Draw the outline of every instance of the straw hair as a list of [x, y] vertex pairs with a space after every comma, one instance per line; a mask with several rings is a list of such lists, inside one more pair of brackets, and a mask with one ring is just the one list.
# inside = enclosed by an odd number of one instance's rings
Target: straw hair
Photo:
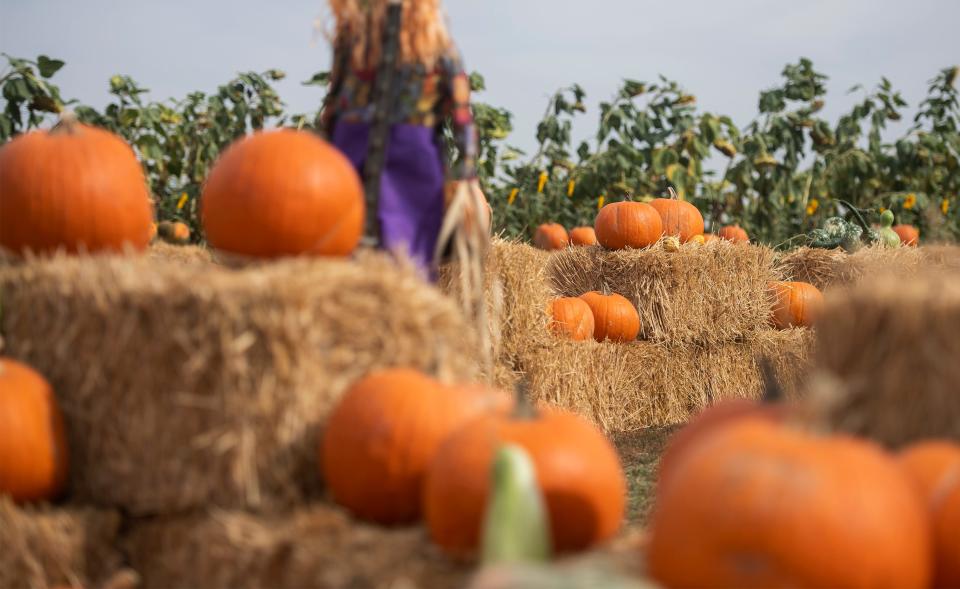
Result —
[[75, 508], [57, 509], [46, 507], [18, 508], [6, 497], [0, 495], [0, 587], [7, 589], [45, 589], [58, 584], [91, 587], [105, 580], [121, 566], [121, 555], [114, 547], [120, 526], [120, 516], [114, 512]]
[[844, 383], [825, 411], [827, 419], [836, 429], [872, 438], [890, 447], [899, 447], [921, 439], [943, 437], [960, 440], [960, 337], [960, 275], [940, 272], [919, 274], [906, 281], [895, 275], [870, 279], [845, 292], [837, 291], [830, 297], [819, 324], [817, 366]]
[[66, 417], [71, 454], [71, 487], [74, 500], [117, 506], [135, 514], [169, 513], [204, 506], [263, 509], [288, 506], [318, 494], [320, 484], [315, 451], [321, 422], [344, 390], [357, 379], [378, 368], [405, 367], [424, 370], [449, 381], [476, 377], [476, 348], [472, 332], [453, 302], [386, 255], [362, 253], [354, 260], [294, 260], [258, 264], [236, 270], [210, 264], [173, 262], [145, 257], [56, 258], [0, 269], [0, 294], [4, 307], [2, 326], [9, 356], [28, 362], [50, 380]]

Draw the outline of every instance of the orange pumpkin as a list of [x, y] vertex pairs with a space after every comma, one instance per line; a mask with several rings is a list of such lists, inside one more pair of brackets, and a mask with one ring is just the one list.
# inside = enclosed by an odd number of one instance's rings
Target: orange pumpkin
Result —
[[446, 437], [483, 412], [497, 408], [502, 402], [493, 395], [485, 395], [481, 389], [445, 386], [417, 371], [406, 369], [392, 369], [371, 374], [353, 385], [341, 399], [330, 416], [322, 436], [320, 452], [324, 479], [335, 501], [360, 518], [384, 524], [400, 524], [414, 521], [420, 516], [422, 483], [428, 464]]
[[911, 225], [901, 224], [903, 225], [897, 225], [892, 227], [893, 231], [899, 236], [902, 244], [908, 246], [917, 246], [919, 243], [920, 236], [917, 228]]
[[140, 164], [130, 146], [117, 136], [105, 130], [80, 124], [68, 114], [50, 131], [35, 131], [19, 136], [0, 148], [0, 246], [16, 253], [48, 253], [61, 249], [73, 253], [81, 252], [120, 251], [127, 247], [142, 251], [149, 243], [153, 216], [147, 184]]
[[597, 245], [597, 238], [594, 228], [590, 227], [576, 227], [569, 232], [570, 240], [573, 245], [584, 246], [592, 246]]
[[593, 291], [579, 297], [590, 307], [594, 320], [594, 330], [593, 335], [597, 342], [602, 342], [608, 339], [617, 342], [628, 342], [636, 339], [641, 326], [638, 312], [630, 301], [617, 293], [606, 295]]
[[649, 246], [657, 242], [663, 234], [663, 225], [659, 213], [649, 204], [637, 202], [616, 202], [604, 206], [596, 217], [595, 224], [595, 230], [599, 243], [608, 249], [640, 248]]
[[189, 243], [190, 237], [190, 230], [188, 226], [181, 222], [173, 222], [163, 221], [157, 227], [157, 231], [161, 238], [170, 243], [177, 244], [185, 244]]
[[732, 226], [726, 226], [720, 229], [717, 236], [721, 239], [727, 240], [736, 243], [749, 243], [749, 238], [745, 230], [737, 225]]
[[625, 508], [626, 482], [616, 451], [605, 437], [591, 424], [575, 414], [553, 409], [547, 409], [529, 417], [487, 416], [474, 421], [445, 441], [428, 471], [424, 496], [424, 511], [426, 523], [433, 541], [447, 553], [456, 557], [470, 556], [478, 546], [484, 514], [490, 493], [490, 472], [495, 452], [504, 443], [516, 444], [526, 450], [532, 460], [548, 511], [553, 547], [561, 552], [585, 549], [614, 536], [621, 525]]
[[237, 141], [222, 154], [213, 168], [204, 187], [201, 202], [202, 223], [209, 244], [216, 249], [251, 257], [268, 258], [299, 255], [346, 256], [355, 249], [361, 236], [364, 216], [364, 197], [361, 182], [354, 168], [342, 153], [311, 132], [282, 129], [257, 133]]
[[935, 552], [935, 564], [934, 587], [960, 587], [960, 482], [956, 482], [943, 498], [936, 504], [933, 513], [933, 517]]
[[541, 224], [537, 229], [534, 238], [534, 245], [538, 248], [546, 250], [557, 250], [566, 248], [569, 244], [569, 235], [564, 227], [555, 223], [549, 223], [547, 224]]
[[683, 458], [654, 508], [647, 554], [648, 569], [654, 579], [667, 587], [879, 587], [924, 588], [931, 579], [931, 535], [925, 507], [893, 459], [873, 443], [842, 437], [817, 437], [761, 419], [745, 418], [714, 431]]
[[0, 357], [0, 494], [9, 494], [17, 503], [55, 499], [62, 490], [66, 479], [68, 464], [67, 447], [63, 419], [49, 383], [33, 369], [12, 359]]
[[769, 284], [769, 288], [774, 298], [774, 304], [771, 319], [773, 325], [778, 329], [786, 329], [792, 327], [809, 327], [814, 324], [822, 309], [824, 301], [821, 291], [811, 284], [803, 282], [777, 282]]
[[683, 244], [688, 242], [695, 236], [704, 234], [704, 222], [701, 214], [697, 207], [688, 202], [675, 199], [658, 198], [649, 203], [660, 215], [664, 234], [670, 236], [677, 236]]
[[595, 320], [590, 307], [586, 302], [578, 298], [571, 297], [557, 298], [551, 303], [550, 312], [552, 320], [549, 326], [552, 333], [559, 336], [565, 336], [576, 341], [582, 341], [593, 337], [595, 328]]

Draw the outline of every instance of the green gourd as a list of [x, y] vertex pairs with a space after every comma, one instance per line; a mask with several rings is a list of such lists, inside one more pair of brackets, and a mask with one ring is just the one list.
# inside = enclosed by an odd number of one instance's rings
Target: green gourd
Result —
[[893, 248], [901, 246], [901, 241], [899, 236], [892, 228], [894, 221], [894, 215], [892, 211], [886, 209], [881, 216], [881, 226], [878, 230], [880, 241], [884, 246]]

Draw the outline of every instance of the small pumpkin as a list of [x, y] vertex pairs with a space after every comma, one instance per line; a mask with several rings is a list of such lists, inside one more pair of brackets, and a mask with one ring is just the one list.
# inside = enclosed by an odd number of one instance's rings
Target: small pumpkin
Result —
[[726, 226], [720, 229], [718, 233], [718, 238], [736, 243], [749, 243], [749, 237], [745, 230], [736, 224], [732, 226]]
[[66, 480], [68, 465], [68, 452], [63, 418], [50, 385], [41, 375], [28, 366], [8, 358], [0, 358], [0, 495], [7, 494], [16, 502], [54, 500], [62, 491]]
[[803, 282], [775, 282], [769, 284], [769, 289], [774, 299], [771, 322], [778, 329], [787, 329], [793, 327], [809, 327], [813, 325], [818, 317], [824, 305], [824, 299], [821, 291], [811, 284]]
[[572, 244], [579, 246], [593, 246], [598, 244], [595, 231], [593, 227], [576, 227], [570, 231], [569, 237]]
[[893, 226], [893, 230], [899, 237], [902, 245], [916, 247], [919, 243], [920, 236], [917, 228], [911, 225], [905, 224]]
[[348, 256], [359, 243], [364, 220], [364, 196], [360, 179], [352, 165], [341, 152], [311, 132], [281, 129], [256, 133], [235, 142], [222, 153], [210, 173], [203, 190], [200, 206], [203, 227], [208, 243], [215, 249], [250, 257], [267, 258], [302, 255], [331, 256]]
[[582, 341], [594, 337], [595, 320], [590, 307], [583, 299], [572, 297], [557, 298], [551, 303], [550, 312], [552, 319], [549, 326], [552, 333], [559, 336], [564, 336], [576, 341]]
[[663, 233], [663, 225], [659, 213], [650, 204], [628, 201], [612, 203], [604, 206], [597, 215], [595, 222], [595, 231], [599, 243], [608, 249], [642, 248], [652, 245], [658, 241]]
[[538, 248], [545, 250], [559, 250], [568, 247], [570, 241], [569, 236], [566, 230], [563, 226], [556, 223], [548, 223], [538, 226], [534, 238], [534, 245]]
[[848, 437], [819, 437], [762, 419], [746, 418], [717, 429], [683, 457], [653, 512], [647, 555], [647, 567], [653, 578], [667, 587], [883, 587], [924, 588], [931, 579], [931, 533], [924, 505], [890, 455], [871, 443]]
[[33, 131], [19, 136], [0, 148], [0, 246], [18, 254], [27, 252], [48, 253], [61, 249], [73, 253], [82, 252], [121, 251], [127, 248], [142, 250], [149, 244], [153, 213], [146, 181], [141, 166], [129, 145], [116, 135], [103, 129], [80, 124], [72, 114], [66, 113], [53, 129]]
[[650, 202], [650, 206], [657, 210], [661, 218], [664, 235], [678, 237], [681, 243], [685, 243], [691, 240], [694, 236], [701, 235], [704, 230], [704, 221], [699, 209], [691, 203], [673, 198], [658, 198]]
[[618, 342], [628, 342], [636, 340], [641, 326], [639, 315], [636, 309], [630, 301], [621, 295], [615, 293], [606, 295], [596, 291], [592, 291], [579, 297], [590, 307], [594, 320], [593, 336], [599, 343], [608, 340]]
[[700, 234], [702, 235], [697, 235], [693, 236], [690, 240], [690, 243], [693, 243], [699, 245], [704, 245], [707, 241], [704, 235]]
[[181, 222], [175, 222], [163, 221], [157, 225], [157, 233], [166, 242], [173, 244], [181, 245], [188, 244], [190, 240], [190, 230], [188, 226]]
[[409, 369], [390, 369], [371, 374], [354, 384], [340, 400], [328, 419], [320, 443], [320, 455], [324, 479], [336, 502], [346, 508], [359, 518], [383, 524], [400, 524], [415, 521], [420, 515], [423, 478], [429, 463], [445, 438], [471, 420], [496, 406], [499, 400], [480, 394], [481, 389], [445, 386], [422, 373]]

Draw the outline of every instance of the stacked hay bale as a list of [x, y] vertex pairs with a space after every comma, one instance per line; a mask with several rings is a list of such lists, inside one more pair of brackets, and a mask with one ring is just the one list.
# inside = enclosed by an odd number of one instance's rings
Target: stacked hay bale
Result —
[[[188, 263], [155, 257], [57, 257], [0, 267], [5, 353], [34, 367], [51, 381], [66, 420], [71, 456], [68, 502], [45, 515], [10, 507], [0, 528], [0, 582], [31, 570], [24, 586], [45, 587], [54, 582], [97, 583], [102, 577], [84, 542], [127, 547], [146, 587], [192, 586], [233, 587], [242, 571], [270, 570], [289, 555], [299, 564], [287, 574], [287, 586], [305, 586], [325, 580], [325, 563], [343, 561], [342, 573], [362, 562], [348, 559], [351, 550], [404, 554], [410, 558], [425, 545], [409, 532], [350, 528], [348, 518], [323, 502], [317, 451], [319, 431], [330, 407], [352, 381], [374, 369], [396, 366], [418, 368], [446, 380], [471, 380], [476, 372], [473, 338], [455, 303], [383, 254], [361, 254], [351, 261], [293, 260], [234, 269], [198, 260]], [[118, 511], [128, 515], [123, 539], [116, 539], [116, 526], [100, 534], [99, 518], [72, 514], [95, 506], [110, 518]], [[327, 561], [292, 549], [293, 542], [324, 547]], [[427, 559], [411, 576], [442, 574], [443, 566]], [[355, 571], [369, 587], [386, 568]], [[345, 578], [327, 586], [346, 586], [357, 581]], [[253, 576], [246, 586], [264, 585]], [[206, 566], [181, 566], [188, 561]]]

